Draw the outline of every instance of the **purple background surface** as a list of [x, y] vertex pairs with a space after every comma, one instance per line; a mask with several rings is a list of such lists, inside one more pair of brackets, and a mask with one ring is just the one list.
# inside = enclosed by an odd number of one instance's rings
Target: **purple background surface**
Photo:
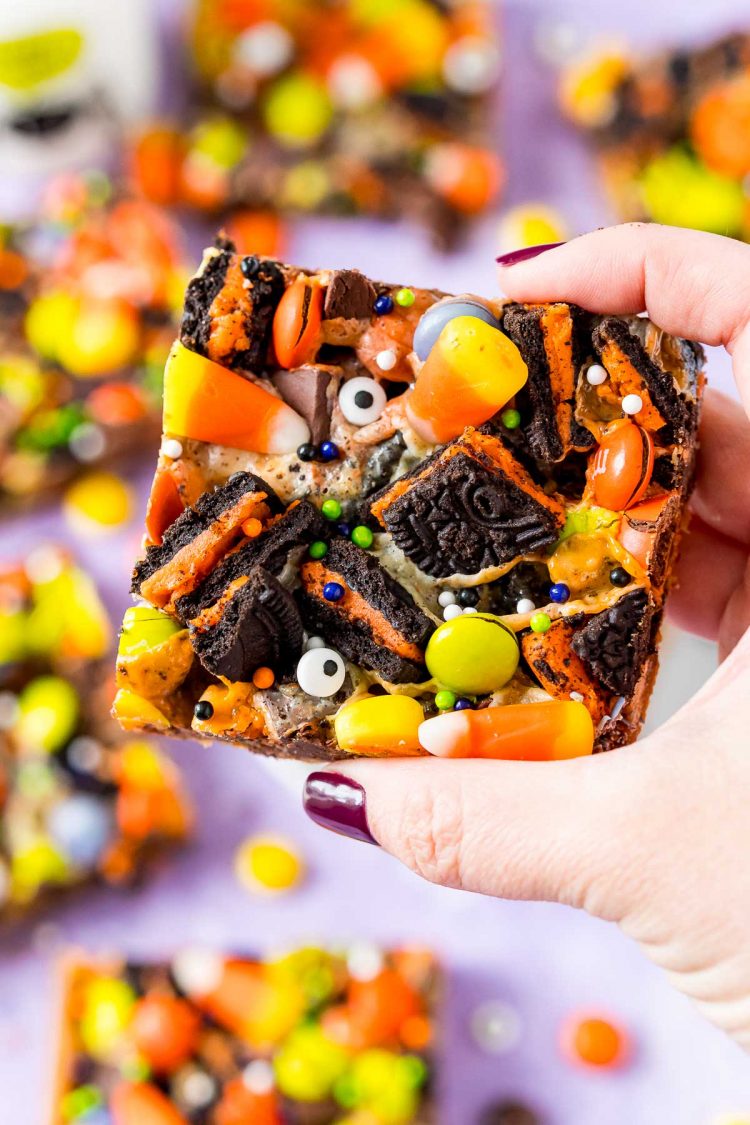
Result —
[[[95, 952], [126, 947], [134, 957], [168, 956], [180, 943], [197, 942], [261, 950], [307, 941], [414, 940], [433, 944], [450, 970], [441, 1083], [442, 1125], [471, 1125], [480, 1107], [493, 1098], [514, 1095], [535, 1107], [550, 1125], [708, 1125], [729, 1111], [750, 1116], [750, 1065], [738, 1048], [706, 1024], [615, 928], [557, 906], [497, 902], [424, 884], [378, 850], [331, 836], [309, 824], [299, 810], [300, 769], [283, 763], [262, 764], [241, 751], [182, 744], [175, 749], [199, 811], [198, 837], [188, 850], [168, 860], [140, 893], [82, 892], [45, 919], [18, 930], [0, 949], [0, 1116], [9, 1125], [35, 1125], [42, 1121], [55, 1033], [54, 956], [61, 943], [75, 943]], [[609, 218], [583, 145], [556, 115], [551, 72], [535, 58], [534, 34], [560, 21], [561, 4], [518, 0], [507, 5], [504, 135], [511, 180], [505, 201], [544, 200], [560, 208], [575, 231], [602, 224]], [[497, 219], [489, 219], [477, 227], [466, 250], [448, 259], [434, 255], [419, 232], [372, 224], [311, 221], [293, 230], [289, 258], [306, 264], [356, 265], [377, 276], [481, 292], [493, 291]], [[565, 8], [564, 19], [582, 34], [620, 29], [649, 44], [729, 28], [748, 10], [746, 0], [716, 0], [710, 5], [634, 2], [612, 5], [579, 0]], [[129, 565], [137, 549], [148, 471], [139, 477], [135, 523], [120, 534], [102, 539], [74, 539], [58, 512], [49, 511], [5, 524], [0, 553], [16, 558], [42, 539], [64, 540], [93, 571], [115, 613], [124, 609]], [[638, 1042], [635, 1060], [625, 1073], [593, 1075], [574, 1070], [559, 1057], [555, 1039], [561, 1018], [572, 1009], [592, 1005], [611, 1010], [629, 1026]], [[232, 873], [233, 851], [246, 835], [268, 830], [285, 834], [299, 845], [311, 872], [305, 887], [281, 899], [255, 899], [239, 887]], [[671, 632], [651, 723], [666, 715], [691, 694], [714, 665], [713, 647]], [[500, 1057], [485, 1055], [472, 1043], [467, 1024], [472, 1009], [487, 998], [510, 1002], [521, 1018], [519, 1045]], [[712, 356], [711, 381], [730, 387], [725, 357]], [[161, 13], [173, 18], [179, 7], [171, 0]]]

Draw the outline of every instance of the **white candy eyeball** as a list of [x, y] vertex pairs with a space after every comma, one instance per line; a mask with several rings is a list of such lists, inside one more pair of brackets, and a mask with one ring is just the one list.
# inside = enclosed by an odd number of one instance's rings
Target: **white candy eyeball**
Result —
[[387, 399], [385, 392], [380, 384], [375, 380], [366, 376], [359, 376], [346, 381], [339, 392], [339, 404], [342, 412], [347, 421], [358, 426], [364, 426], [377, 420], [381, 415], [385, 407]]
[[340, 654], [329, 648], [313, 648], [304, 653], [298, 662], [296, 676], [299, 686], [306, 694], [320, 698], [326, 698], [334, 695], [342, 688], [346, 674], [345, 664]]

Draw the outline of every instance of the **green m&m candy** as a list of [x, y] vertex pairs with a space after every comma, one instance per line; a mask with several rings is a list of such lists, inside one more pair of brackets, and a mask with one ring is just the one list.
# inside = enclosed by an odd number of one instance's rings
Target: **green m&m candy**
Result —
[[79, 713], [79, 697], [69, 681], [52, 675], [39, 677], [28, 684], [20, 694], [18, 717], [15, 732], [20, 743], [31, 750], [56, 751], [72, 737], [77, 724]]
[[175, 633], [181, 630], [182, 626], [168, 615], [150, 606], [133, 606], [125, 612], [117, 655], [128, 656], [156, 648]]
[[515, 673], [519, 660], [519, 647], [514, 632], [497, 616], [484, 613], [473, 613], [453, 618], [439, 626], [429, 639], [425, 656], [426, 665], [432, 677], [442, 686], [459, 695], [480, 695], [490, 693], [503, 687]]
[[314, 145], [322, 136], [330, 124], [333, 109], [326, 87], [313, 76], [293, 71], [276, 80], [266, 94], [263, 109], [264, 120], [269, 133], [282, 144], [291, 148], [304, 148]]

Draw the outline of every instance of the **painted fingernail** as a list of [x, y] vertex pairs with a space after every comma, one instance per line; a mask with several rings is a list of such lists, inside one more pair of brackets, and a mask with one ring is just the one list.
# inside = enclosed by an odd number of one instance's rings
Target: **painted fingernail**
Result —
[[511, 266], [531, 259], [549, 250], [560, 246], [564, 244], [563, 242], [553, 242], [555, 243], [541, 244], [516, 250], [502, 255], [496, 258], [497, 263], [503, 266]]
[[315, 771], [308, 776], [304, 789], [303, 804], [307, 815], [319, 825], [339, 834], [378, 846], [369, 829], [366, 812], [366, 798], [364, 788], [352, 779], [335, 772]]

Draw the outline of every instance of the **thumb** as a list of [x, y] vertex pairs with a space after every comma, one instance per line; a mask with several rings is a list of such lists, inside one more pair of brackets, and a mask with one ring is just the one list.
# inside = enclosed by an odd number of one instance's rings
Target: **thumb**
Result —
[[628, 884], [637, 870], [639, 761], [647, 752], [642, 742], [636, 754], [628, 750], [559, 762], [537, 762], [417, 759], [347, 763], [344, 768], [310, 774], [305, 791], [305, 809], [318, 824], [361, 839], [368, 833], [380, 845], [424, 878], [444, 885], [507, 898], [557, 901], [584, 908], [609, 920], [619, 921], [628, 908]]

